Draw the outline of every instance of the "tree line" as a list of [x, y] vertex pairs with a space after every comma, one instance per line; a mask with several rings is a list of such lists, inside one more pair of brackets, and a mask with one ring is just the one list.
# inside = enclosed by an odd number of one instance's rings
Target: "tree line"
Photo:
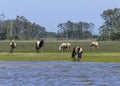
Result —
[[67, 22], [58, 24], [56, 29], [58, 29], [58, 31], [57, 33], [53, 32], [47, 32], [45, 27], [42, 26], [38, 24], [30, 22], [30, 21], [23, 16], [16, 16], [16, 18], [11, 20], [4, 20], [5, 15], [3, 14], [4, 13], [0, 14], [0, 40], [5, 39], [19, 39], [17, 40], [24, 39], [38, 39], [43, 38], [52, 37], [60, 39], [87, 39], [94, 38], [94, 37], [98, 39], [99, 40], [120, 40], [120, 10], [119, 8], [115, 8], [113, 9], [108, 9], [104, 11], [103, 12], [100, 16], [104, 21], [103, 26], [102, 24], [99, 28], [99, 34], [95, 35], [93, 33], [95, 26], [93, 23], [90, 23], [81, 21], [76, 23], [69, 20]]
[[58, 30], [58, 33], [59, 37], [63, 38], [72, 39], [76, 39], [74, 38], [81, 39], [86, 39], [93, 38], [97, 38], [97, 40], [120, 40], [120, 10], [119, 8], [116, 8], [112, 9], [108, 9], [104, 11], [103, 12], [100, 16], [101, 16], [101, 17], [104, 21], [103, 26], [102, 24], [99, 28], [99, 33], [98, 35], [94, 35], [93, 33], [95, 25], [93, 23], [83, 22], [82, 21], [77, 23], [71, 22], [73, 21], [68, 21], [65, 23], [60, 23], [58, 26], [60, 30]]
[[58, 36], [59, 38], [70, 39], [87, 39], [92, 38], [92, 31], [94, 27], [94, 24], [93, 23], [81, 22], [75, 23], [71, 21], [67, 21], [66, 23], [60, 23], [57, 27], [59, 28], [58, 32]]
[[2, 17], [4, 17], [2, 13], [0, 21], [0, 39], [13, 39], [11, 38], [18, 39], [37, 39], [41, 37], [46, 37], [46, 29], [43, 27], [37, 24], [33, 23], [32, 23], [29, 21], [23, 16], [17, 16], [16, 19], [12, 20], [3, 20]]
[[104, 20], [104, 24], [101, 26], [99, 30], [100, 32], [99, 40], [120, 40], [120, 9], [119, 8], [115, 8], [113, 9], [109, 9], [104, 11], [101, 15], [101, 16]]

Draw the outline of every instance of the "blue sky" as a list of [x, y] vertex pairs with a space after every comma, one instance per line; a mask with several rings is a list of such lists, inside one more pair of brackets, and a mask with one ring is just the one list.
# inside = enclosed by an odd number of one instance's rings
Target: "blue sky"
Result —
[[94, 33], [98, 33], [98, 28], [103, 24], [104, 20], [100, 16], [104, 10], [116, 8], [120, 8], [120, 0], [0, 0], [0, 14], [3, 13], [5, 14], [5, 19], [15, 19], [17, 15], [21, 16], [25, 16], [29, 21], [34, 22], [46, 28], [47, 31], [57, 32], [58, 29], [57, 26], [60, 23], [64, 23], [68, 21], [69, 20], [75, 22], [79, 22], [81, 21], [90, 23], [94, 23], [95, 25]]

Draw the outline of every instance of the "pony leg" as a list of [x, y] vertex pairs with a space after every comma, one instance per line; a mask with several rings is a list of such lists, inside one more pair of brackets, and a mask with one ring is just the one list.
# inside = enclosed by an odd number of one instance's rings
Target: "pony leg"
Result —
[[74, 53], [72, 53], [72, 57], [74, 61], [76, 60], [75, 57], [76, 54]]
[[75, 57], [76, 53], [75, 50], [73, 50], [72, 55], [73, 60], [75, 61], [76, 60]]
[[76, 61], [76, 60], [75, 56], [73, 60]]
[[82, 58], [82, 52], [80, 53], [78, 53], [78, 60], [79, 62]]
[[37, 53], [39, 53], [39, 48], [37, 46], [37, 42], [36, 44], [36, 48], [35, 48]]
[[36, 46], [36, 52], [39, 53], [39, 50]]
[[78, 61], [81, 61], [82, 59], [82, 55], [80, 55], [82, 54], [78, 55]]
[[81, 57], [77, 57], [79, 58], [76, 60], [81, 61], [82, 60]]
[[77, 61], [76, 60], [75, 56], [71, 58], [73, 58], [73, 61]]
[[75, 54], [76, 55], [75, 53], [72, 57], [75, 62], [76, 60]]
[[13, 53], [13, 49], [11, 47], [10, 52]]

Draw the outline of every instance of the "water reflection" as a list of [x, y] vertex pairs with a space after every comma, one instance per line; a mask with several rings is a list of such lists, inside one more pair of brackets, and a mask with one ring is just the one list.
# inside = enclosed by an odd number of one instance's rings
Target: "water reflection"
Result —
[[0, 64], [0, 86], [116, 86], [120, 85], [120, 81], [119, 83], [120, 77], [120, 63], [111, 63], [93, 62], [82, 62], [56, 61], [18, 61], [1, 61]]

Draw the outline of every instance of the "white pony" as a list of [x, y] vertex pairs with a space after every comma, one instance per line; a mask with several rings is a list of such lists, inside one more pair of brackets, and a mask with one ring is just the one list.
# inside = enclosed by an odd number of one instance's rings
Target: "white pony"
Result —
[[71, 45], [72, 44], [67, 42], [66, 45], [69, 50], [70, 50]]
[[64, 51], [68, 48], [70, 51], [71, 43], [62, 43], [61, 45], [60, 43], [59, 50], [60, 52], [61, 50]]
[[99, 46], [98, 42], [93, 41], [91, 44], [91, 47], [95, 47], [97, 50]]

